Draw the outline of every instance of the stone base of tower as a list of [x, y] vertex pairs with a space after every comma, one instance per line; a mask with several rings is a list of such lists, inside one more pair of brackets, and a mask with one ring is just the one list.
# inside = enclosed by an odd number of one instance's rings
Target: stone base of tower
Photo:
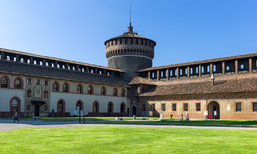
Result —
[[117, 56], [109, 57], [108, 60], [108, 67], [113, 68], [120, 69], [124, 71], [125, 72], [124, 77], [125, 80], [129, 82], [131, 80], [136, 76], [136, 72], [139, 70], [144, 69], [150, 67], [152, 67], [152, 59], [147, 57], [139, 56], [132, 55], [132, 56], [127, 55], [123, 55], [121, 56]]

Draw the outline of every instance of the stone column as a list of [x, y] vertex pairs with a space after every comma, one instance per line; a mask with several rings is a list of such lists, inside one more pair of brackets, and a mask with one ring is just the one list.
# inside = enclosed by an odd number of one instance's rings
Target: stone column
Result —
[[238, 74], [238, 60], [236, 58], [235, 63], [235, 74]]
[[160, 73], [158, 69], [157, 72], [157, 80], [160, 80]]
[[19, 55], [16, 55], [16, 62], [20, 62]]
[[179, 79], [180, 75], [179, 68], [178, 66], [176, 70], [177, 72], [177, 79]]
[[187, 66], [187, 76], [189, 79], [190, 75], [190, 68], [191, 67]]
[[168, 69], [167, 68], [166, 73], [167, 76], [166, 77], [168, 81], [170, 78], [170, 70]]
[[225, 74], [225, 62], [223, 60], [222, 65], [222, 74]]
[[249, 58], [249, 73], [252, 73], [252, 58]]
[[152, 79], [151, 78], [151, 71], [148, 71], [148, 80]]
[[43, 59], [43, 66], [46, 66], [46, 61], [47, 60]]
[[198, 68], [199, 77], [203, 76], [202, 75], [202, 65], [199, 65]]
[[33, 57], [30, 57], [30, 63], [33, 64], [34, 64], [34, 62]]
[[4, 60], [4, 53], [2, 51], [1, 56], [1, 60]]
[[210, 63], [210, 77], [213, 73], [213, 63]]

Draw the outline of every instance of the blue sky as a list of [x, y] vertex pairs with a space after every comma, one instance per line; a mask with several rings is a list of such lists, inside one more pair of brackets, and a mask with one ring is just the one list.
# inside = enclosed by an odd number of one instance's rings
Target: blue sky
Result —
[[157, 43], [153, 65], [156, 66], [229, 56], [252, 53], [257, 52], [257, 0], [73, 0], [21, 0], [0, 0], [0, 47], [60, 58], [100, 65], [107, 66], [107, 60], [105, 56], [105, 50], [104, 41], [110, 38], [121, 34], [126, 31], [129, 23], [129, 5], [132, 4], [132, 23], [136, 32], [145, 37], [155, 40]]

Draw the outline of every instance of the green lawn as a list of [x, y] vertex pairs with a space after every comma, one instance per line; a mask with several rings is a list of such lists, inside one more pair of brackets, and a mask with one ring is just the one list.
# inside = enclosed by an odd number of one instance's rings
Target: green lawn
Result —
[[[86, 117], [86, 120], [115, 120], [117, 118], [123, 118], [125, 120], [131, 120], [134, 118], [132, 117]], [[39, 119], [46, 120], [77, 120], [80, 118], [78, 117], [42, 117]], [[150, 119], [159, 119], [159, 117], [137, 117], [137, 119], [143, 118]], [[83, 118], [82, 116], [81, 118]]]
[[202, 153], [256, 153], [257, 145], [257, 130], [231, 130], [209, 129], [169, 128], [133, 127], [117, 127], [105, 126], [103, 127], [89, 126], [87, 127], [73, 127], [53, 128], [21, 129], [13, 130], [10, 132], [0, 132], [0, 153], [140, 153]]
[[257, 127], [257, 121], [255, 120], [201, 120], [183, 121], [176, 121], [165, 120], [161, 121], [105, 121], [100, 123], [111, 124], [133, 124], [150, 125], [178, 125], [195, 126], [235, 126], [252, 127]]

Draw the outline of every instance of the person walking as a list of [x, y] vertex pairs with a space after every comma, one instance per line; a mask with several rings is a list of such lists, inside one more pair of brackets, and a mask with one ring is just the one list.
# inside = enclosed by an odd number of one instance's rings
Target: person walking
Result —
[[16, 110], [14, 116], [14, 121], [13, 122], [15, 123], [17, 119], [17, 122], [19, 122], [18, 113], [19, 115], [18, 110]]

